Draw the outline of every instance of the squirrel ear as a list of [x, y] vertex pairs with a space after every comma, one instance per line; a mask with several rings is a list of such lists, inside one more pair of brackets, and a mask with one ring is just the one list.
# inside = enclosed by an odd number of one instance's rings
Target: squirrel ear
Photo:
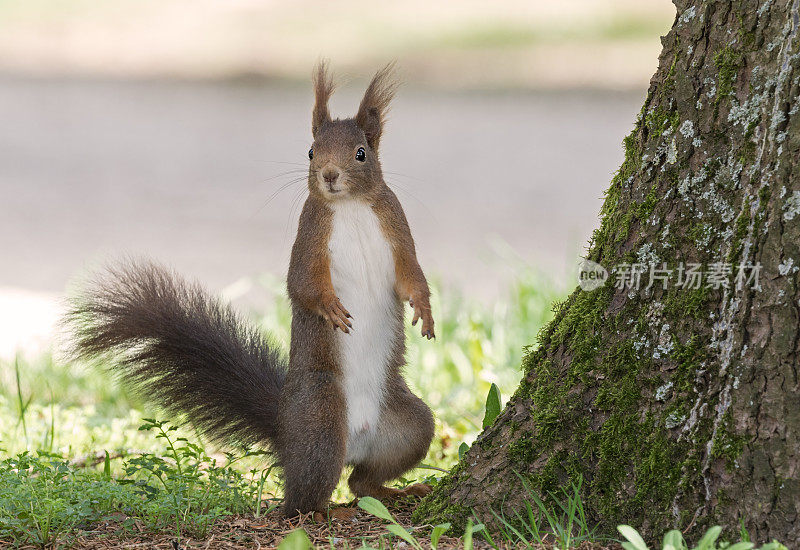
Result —
[[327, 61], [323, 60], [318, 62], [313, 74], [312, 79], [315, 97], [315, 102], [312, 113], [312, 135], [315, 136], [319, 128], [326, 122], [331, 120], [330, 114], [328, 108], [328, 101], [334, 90], [335, 86], [328, 70]]
[[381, 69], [376, 73], [369, 85], [361, 102], [355, 121], [365, 134], [369, 145], [372, 149], [377, 150], [383, 127], [385, 122], [389, 104], [394, 96], [397, 85], [394, 75], [394, 61]]

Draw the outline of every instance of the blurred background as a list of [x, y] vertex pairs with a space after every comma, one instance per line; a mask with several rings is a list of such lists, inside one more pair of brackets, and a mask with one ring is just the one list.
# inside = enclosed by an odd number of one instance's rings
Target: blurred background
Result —
[[[114, 422], [136, 423], [140, 404], [93, 371], [71, 368], [49, 354], [64, 294], [95, 268], [113, 258], [147, 255], [223, 294], [286, 343], [289, 313], [282, 285], [305, 191], [311, 108], [310, 72], [318, 58], [328, 58], [341, 86], [331, 103], [334, 115], [353, 116], [369, 76], [388, 62], [396, 59], [402, 83], [380, 151], [387, 179], [402, 201], [416, 239], [420, 261], [435, 286], [438, 341], [426, 344], [410, 333], [409, 377], [440, 417], [441, 448], [478, 431], [488, 384], [496, 381], [506, 397], [518, 383], [520, 355], [550, 315], [551, 302], [576, 285], [574, 266], [597, 222], [604, 191], [622, 159], [621, 141], [633, 126], [658, 60], [660, 40], [675, 16], [669, 0], [568, 0], [337, 2], [254, 0], [0, 0], [0, 418], [12, 418], [0, 432], [5, 449], [22, 449], [43, 437], [51, 447], [91, 450], [100, 445], [145, 445]], [[41, 422], [25, 427], [25, 398]]]
[[404, 84], [394, 105], [382, 152], [387, 178], [404, 205], [417, 241], [422, 264], [429, 274], [479, 300], [494, 301], [510, 283], [509, 257], [528, 265], [571, 287], [573, 263], [596, 224], [603, 191], [621, 160], [621, 139], [633, 125], [660, 50], [659, 36], [668, 30], [675, 12], [668, 0], [518, 0], [494, 2], [459, 0], [374, 3], [249, 0], [1, 0], [0, 13], [0, 358], [48, 346], [60, 296], [70, 282], [111, 257], [146, 254], [219, 290], [239, 281], [234, 294], [244, 306], [259, 309], [270, 303], [241, 278], [264, 272], [283, 278], [304, 191], [303, 173], [309, 143], [310, 71], [317, 58], [328, 57], [342, 85], [332, 104], [334, 114], [352, 116], [367, 78], [379, 67], [395, 59]]

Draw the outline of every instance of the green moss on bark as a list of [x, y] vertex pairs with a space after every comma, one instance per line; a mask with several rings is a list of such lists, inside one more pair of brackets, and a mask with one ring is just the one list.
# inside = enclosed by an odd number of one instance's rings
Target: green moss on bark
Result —
[[[614, 288], [613, 281], [592, 292], [578, 290], [556, 308], [556, 315], [522, 362], [525, 376], [512, 400], [516, 409], [512, 431], [484, 433], [490, 453], [471, 470], [486, 479], [459, 479], [459, 472], [445, 478], [446, 489], [426, 499], [414, 518], [458, 523], [466, 518], [463, 509], [452, 509], [439, 498], [462, 480], [475, 489], [462, 501], [521, 507], [518, 490], [510, 504], [503, 494], [483, 497], [494, 474], [516, 468], [540, 498], [583, 478], [583, 501], [592, 519], [610, 534], [617, 523], [632, 523], [642, 528], [692, 525], [695, 530], [707, 527], [715, 493], [708, 482], [722, 463], [734, 470], [750, 445], [725, 410], [729, 406], [732, 365], [746, 351], [726, 341], [725, 330], [731, 326], [731, 294], [705, 285], [677, 287], [674, 279], [669, 287], [637, 291]], [[681, 36], [698, 48], [693, 52], [681, 47], [676, 30], [666, 41], [662, 62], [633, 131], [624, 140], [625, 158], [607, 190], [599, 227], [592, 236], [588, 257], [609, 269], [623, 262], [698, 263], [704, 271], [714, 262], [752, 261], [757, 236], [764, 233], [772, 187], [749, 185], [763, 177], [753, 159], [762, 157], [754, 137], [764, 130], [761, 116], [754, 119], [744, 110], [746, 85], [744, 67], [752, 66], [753, 50], [759, 41], [752, 29], [755, 24], [749, 14], [728, 32], [703, 45], [686, 32]], [[712, 34], [728, 18], [736, 19], [750, 8], [733, 5], [730, 10], [707, 10], [703, 15], [723, 19], [695, 25]], [[738, 123], [731, 123], [724, 109], [733, 112]], [[725, 360], [720, 360], [722, 346], [727, 346]], [[486, 508], [481, 518], [491, 520]], [[721, 503], [730, 495], [719, 494]]]
[[469, 508], [450, 502], [448, 497], [455, 485], [468, 481], [468, 475], [464, 466], [465, 462], [461, 460], [437, 485], [437, 490], [425, 498], [415, 510], [413, 514], [413, 521], [421, 523], [425, 522], [434, 524], [448, 522], [457, 528], [463, 528], [472, 513]]
[[743, 58], [742, 53], [731, 46], [727, 46], [714, 55], [714, 63], [718, 69], [717, 102], [729, 96], [733, 92], [735, 83], [743, 62]]

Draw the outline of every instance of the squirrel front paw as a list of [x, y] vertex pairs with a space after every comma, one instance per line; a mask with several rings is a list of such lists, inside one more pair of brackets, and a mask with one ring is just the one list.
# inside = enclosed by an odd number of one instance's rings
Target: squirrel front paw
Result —
[[412, 321], [412, 325], [415, 326], [420, 318], [422, 319], [421, 335], [429, 340], [435, 338], [434, 327], [434, 321], [431, 312], [431, 308], [428, 301], [419, 299], [415, 300], [412, 297], [409, 301], [409, 303], [414, 310], [414, 315]]
[[329, 322], [334, 330], [338, 328], [345, 333], [349, 333], [352, 328], [351, 315], [334, 294], [323, 299], [320, 311], [320, 315]]

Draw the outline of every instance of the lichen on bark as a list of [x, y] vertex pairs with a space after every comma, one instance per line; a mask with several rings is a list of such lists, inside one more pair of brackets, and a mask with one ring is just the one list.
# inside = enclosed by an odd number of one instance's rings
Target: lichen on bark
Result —
[[[510, 518], [524, 507], [528, 488], [543, 497], [582, 478], [582, 497], [590, 518], [609, 534], [617, 523], [632, 523], [653, 538], [669, 527], [698, 531], [718, 522], [733, 531], [742, 521], [756, 539], [776, 537], [788, 542], [800, 538], [800, 405], [797, 365], [800, 348], [800, 295], [797, 272], [800, 261], [800, 104], [799, 1], [698, 1], [678, 1], [673, 29], [662, 39], [664, 49], [634, 130], [624, 140], [625, 160], [609, 186], [587, 257], [607, 267], [634, 262], [662, 265], [731, 263], [727, 287], [680, 288], [674, 284], [635, 289], [616, 288], [612, 277], [605, 286], [590, 292], [577, 289], [555, 309], [555, 315], [522, 362], [525, 376], [503, 413], [485, 430], [457, 466], [415, 512], [416, 520], [463, 523], [472, 512], [491, 524], [496, 512]], [[758, 289], [734, 282], [737, 265], [762, 264]]]

